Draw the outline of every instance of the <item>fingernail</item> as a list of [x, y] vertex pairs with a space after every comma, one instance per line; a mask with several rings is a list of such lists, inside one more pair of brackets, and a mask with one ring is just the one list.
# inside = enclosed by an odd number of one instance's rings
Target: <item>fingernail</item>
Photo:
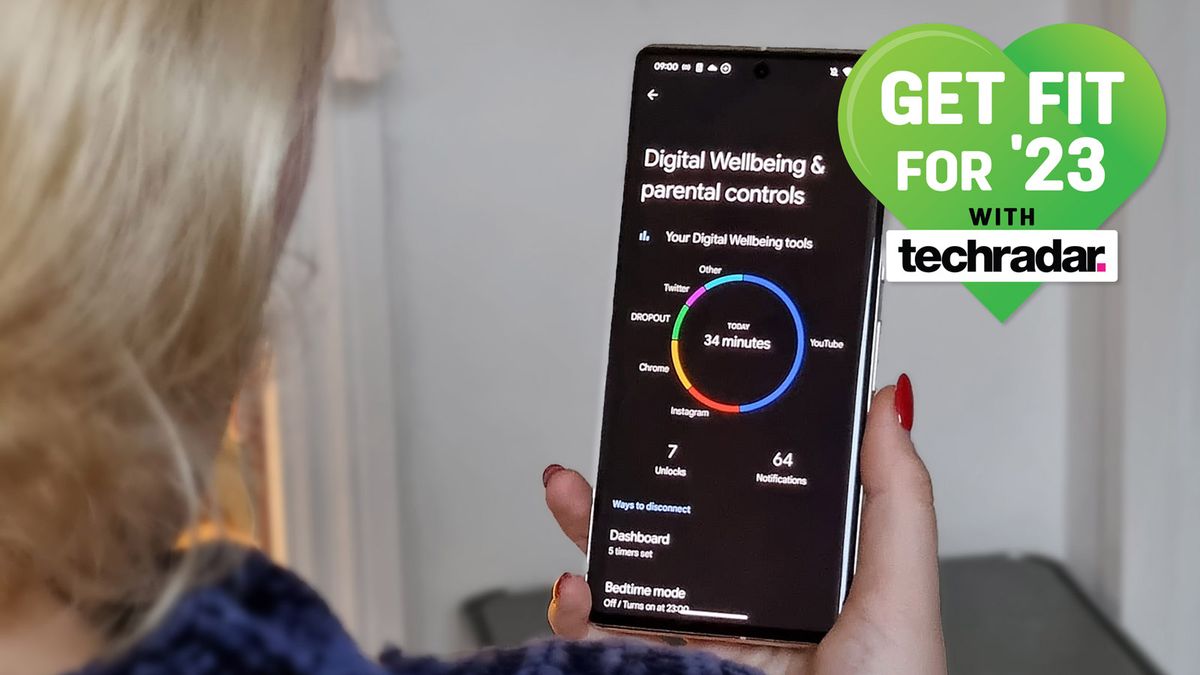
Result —
[[570, 573], [563, 573], [555, 582], [552, 589], [552, 602], [556, 602], [559, 598], [561, 584], [567, 579], [574, 575]]
[[899, 424], [907, 431], [911, 432], [914, 420], [914, 399], [911, 381], [907, 374], [901, 374], [897, 380], [894, 395], [894, 405], [897, 415]]
[[547, 486], [549, 481], [552, 476], [560, 471], [565, 470], [565, 467], [558, 464], [551, 464], [544, 469], [542, 476], [542, 482], [544, 487]]

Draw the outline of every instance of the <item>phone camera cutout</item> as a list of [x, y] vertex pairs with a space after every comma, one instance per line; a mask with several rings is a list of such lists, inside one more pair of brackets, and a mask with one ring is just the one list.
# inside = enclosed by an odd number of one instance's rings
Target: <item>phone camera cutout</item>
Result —
[[764, 79], [770, 75], [770, 69], [767, 63], [759, 61], [754, 67], [753, 72], [756, 78], [760, 79]]

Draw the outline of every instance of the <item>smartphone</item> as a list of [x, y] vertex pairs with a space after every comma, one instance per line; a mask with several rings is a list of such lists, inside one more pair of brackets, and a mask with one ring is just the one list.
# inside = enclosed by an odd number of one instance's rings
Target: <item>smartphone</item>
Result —
[[860, 52], [651, 45], [637, 55], [588, 563], [593, 624], [614, 629], [768, 642], [817, 642], [828, 632], [842, 608], [854, 571], [860, 491], [858, 457], [874, 375], [882, 208], [852, 173], [839, 144], [838, 109], [841, 90]]

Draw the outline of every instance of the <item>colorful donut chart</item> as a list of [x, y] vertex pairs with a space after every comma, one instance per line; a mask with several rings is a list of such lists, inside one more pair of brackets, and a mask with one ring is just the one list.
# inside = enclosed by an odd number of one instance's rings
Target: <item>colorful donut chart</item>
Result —
[[[681, 383], [691, 396], [709, 409], [729, 413], [747, 413], [766, 407], [779, 398], [794, 382], [800, 369], [804, 354], [805, 334], [803, 323], [798, 310], [791, 298], [776, 284], [764, 278], [747, 274], [732, 274], [713, 279], [697, 289], [687, 300], [678, 313], [672, 332], [671, 352], [674, 368]], [[715, 401], [702, 393], [692, 384], [685, 371], [681, 360], [679, 340], [684, 320], [692, 306], [706, 293], [719, 286], [731, 283], [748, 283], [757, 285], [770, 291], [785, 305], [794, 321], [797, 339], [795, 356], [788, 373], [774, 390], [756, 401], [742, 404], [731, 404]]]

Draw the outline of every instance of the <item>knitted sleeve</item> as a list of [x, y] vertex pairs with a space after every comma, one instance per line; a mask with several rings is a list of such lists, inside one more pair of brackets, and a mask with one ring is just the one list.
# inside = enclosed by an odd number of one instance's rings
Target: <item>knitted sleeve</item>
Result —
[[633, 641], [571, 642], [553, 640], [534, 644], [518, 649], [484, 651], [461, 661], [442, 661], [431, 658], [410, 658], [393, 649], [382, 654], [381, 663], [390, 675], [762, 675], [755, 669], [725, 661], [701, 651], [652, 646]]

